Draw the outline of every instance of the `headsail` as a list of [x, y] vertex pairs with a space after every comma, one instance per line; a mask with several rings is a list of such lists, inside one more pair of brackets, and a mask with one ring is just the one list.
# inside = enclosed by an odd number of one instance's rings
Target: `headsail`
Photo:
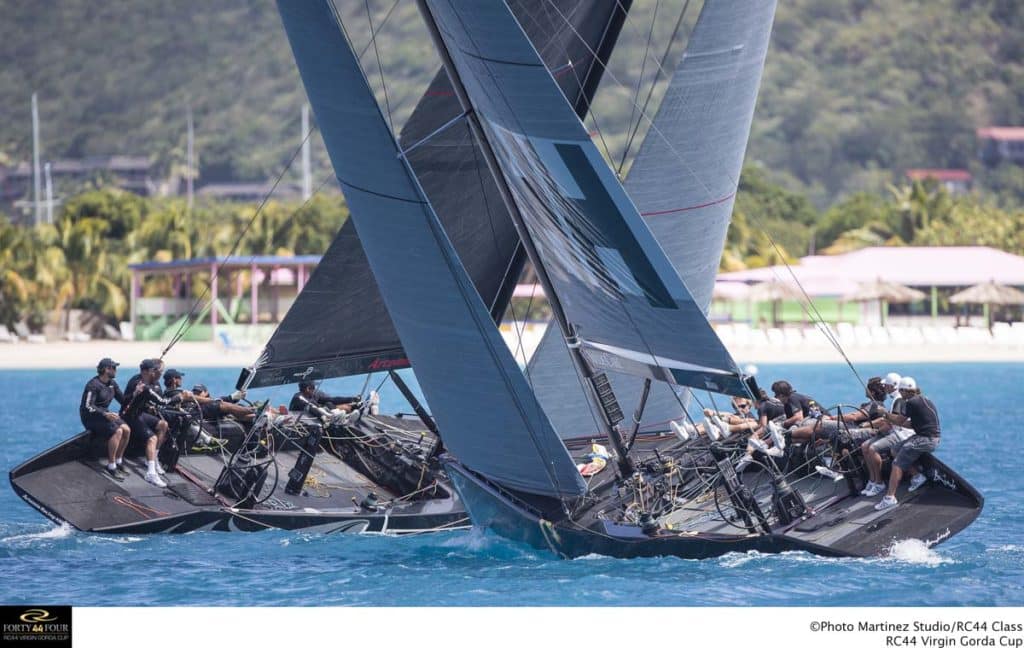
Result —
[[[465, 121], [448, 124], [460, 112], [445, 71], [438, 72], [403, 129], [400, 141], [403, 150], [412, 149], [407, 157], [476, 287], [495, 317], [503, 315], [524, 257], [517, 253], [518, 238]], [[253, 387], [294, 382], [311, 373], [322, 378], [408, 366], [408, 362], [361, 249], [353, 224], [347, 221], [267, 345], [251, 383]], [[618, 36], [629, 2], [605, 2], [601, 0], [514, 0], [509, 4], [555, 75], [565, 96], [583, 117], [603, 69], [591, 53], [606, 54]], [[555, 10], [567, 19], [552, 20]], [[399, 247], [393, 253], [404, 254]]]
[[[577, 496], [586, 490], [574, 464], [548, 422], [501, 337], [433, 211], [404, 160], [331, 9], [331, 0], [296, 2], [280, 0], [278, 6], [312, 106], [316, 114], [335, 170], [351, 209], [352, 218], [383, 297], [439, 426], [444, 430], [446, 447], [469, 467], [514, 489], [558, 497]], [[480, 431], [500, 431], [503, 447], [496, 453], [491, 436]], [[395, 245], [401, 246], [402, 254], [393, 254]]]
[[[754, 0], [747, 2], [706, 0], [651, 127], [637, 155], [625, 183], [627, 191], [701, 310], [707, 313], [730, 220], [775, 13], [776, 0]], [[547, 330], [530, 363], [530, 378], [547, 413], [560, 434], [567, 437], [594, 434], [583, 395], [560, 388], [576, 382], [576, 375], [560, 333], [554, 325]], [[647, 402], [645, 420], [655, 424], [682, 416], [680, 401], [670, 385], [654, 384]], [[614, 375], [611, 382], [621, 402], [630, 404], [638, 401], [643, 382], [631, 376]]]
[[640, 375], [720, 392], [746, 394], [739, 371], [585, 131], [582, 124], [558, 91], [549, 73], [504, 3], [474, 3], [458, 0], [425, 0], [498, 160], [502, 173], [569, 322], [590, 362], [597, 368]]

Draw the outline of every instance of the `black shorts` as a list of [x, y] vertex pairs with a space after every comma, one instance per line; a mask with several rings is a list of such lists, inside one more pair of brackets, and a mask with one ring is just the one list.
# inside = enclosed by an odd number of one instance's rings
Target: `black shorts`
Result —
[[103, 413], [97, 412], [91, 412], [81, 416], [82, 422], [86, 429], [103, 438], [110, 438], [124, 422], [119, 418], [112, 420], [108, 419]]
[[203, 419], [208, 420], [213, 420], [218, 418], [221, 416], [220, 411], [220, 406], [221, 400], [217, 400], [207, 401], [200, 403], [200, 407]]
[[156, 435], [156, 427], [160, 419], [154, 415], [147, 413], [141, 413], [128, 422], [131, 429], [132, 435], [144, 440], [146, 440]]

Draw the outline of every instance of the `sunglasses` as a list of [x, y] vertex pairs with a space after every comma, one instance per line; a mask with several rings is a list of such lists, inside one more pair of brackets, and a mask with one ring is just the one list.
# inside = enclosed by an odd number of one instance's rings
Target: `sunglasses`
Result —
[[739, 410], [740, 409], [748, 409], [751, 407], [750, 404], [742, 404], [737, 406]]

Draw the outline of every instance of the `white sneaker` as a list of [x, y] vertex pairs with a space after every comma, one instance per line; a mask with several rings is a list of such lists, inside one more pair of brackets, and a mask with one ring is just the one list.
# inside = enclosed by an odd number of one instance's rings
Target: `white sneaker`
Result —
[[877, 503], [874, 508], [879, 511], [888, 509], [897, 506], [898, 503], [895, 497], [886, 495], [882, 500]]
[[704, 423], [705, 431], [709, 438], [713, 441], [719, 440], [720, 436], [720, 430], [716, 424], [709, 419], [711, 418], [705, 418]]
[[166, 474], [165, 470], [162, 466], [159, 460], [155, 462], [155, 470], [156, 474], [162, 476]]
[[908, 492], [914, 492], [922, 486], [928, 481], [926, 476], [922, 473], [918, 473], [913, 476], [910, 481]]
[[776, 448], [783, 449], [785, 448], [785, 437], [782, 428], [774, 422], [768, 421], [767, 428], [769, 433]]
[[842, 475], [824, 466], [818, 466], [814, 469], [822, 476], [832, 479], [834, 481], [839, 481], [843, 479]]
[[731, 434], [730, 426], [719, 417], [714, 414], [711, 418], [712, 422], [716, 424], [721, 432], [721, 439], [727, 439]]
[[756, 451], [771, 457], [782, 457], [784, 453], [781, 449], [774, 447], [770, 447], [765, 444], [763, 440], [750, 437], [748, 440], [748, 447]]
[[158, 487], [163, 488], [167, 487], [167, 483], [160, 477], [160, 475], [154, 472], [147, 472], [144, 480]]
[[869, 481], [865, 488], [860, 492], [861, 495], [867, 497], [872, 497], [877, 495], [883, 492], [885, 488], [884, 484], [875, 482]]
[[672, 430], [679, 440], [685, 443], [685, 442], [689, 441], [690, 437], [689, 433], [685, 428], [675, 421], [670, 421], [670, 426]]

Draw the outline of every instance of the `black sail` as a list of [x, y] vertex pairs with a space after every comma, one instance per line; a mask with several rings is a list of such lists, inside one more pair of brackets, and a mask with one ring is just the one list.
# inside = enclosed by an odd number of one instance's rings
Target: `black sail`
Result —
[[582, 123], [558, 90], [538, 54], [503, 3], [475, 3], [464, 0], [425, 0], [499, 165], [501, 173], [538, 253], [535, 261], [542, 264], [585, 356], [597, 368], [726, 393], [746, 394], [739, 371], [627, 195], [591, 141]]
[[[505, 343], [410, 168], [398, 154], [398, 148], [353, 53], [334, 18], [330, 0], [280, 1], [278, 5], [310, 102], [317, 117], [340, 185], [351, 208], [351, 215], [384, 300], [440, 428], [444, 430], [445, 446], [467, 466], [517, 490], [563, 498], [581, 495], [586, 489], [573, 461], [551, 427]], [[501, 451], [496, 451], [492, 435], [501, 432]], [[406, 252], [396, 257], [391, 251], [396, 243]]]
[[[772, 29], [776, 0], [706, 0], [661, 104], [626, 179], [624, 186], [657, 240], [703, 311], [707, 313], [730, 220]], [[586, 398], [581, 394], [558, 389], [578, 379], [559, 330], [551, 325], [530, 361], [530, 378], [555, 428], [565, 437], [587, 436], [595, 433]], [[682, 418], [684, 399], [676, 386], [654, 383], [645, 408], [645, 427], [665, 429], [669, 420]], [[639, 401], [643, 381], [631, 376], [614, 375], [611, 382], [621, 403], [632, 404]]]
[[[351, 222], [346, 222], [264, 349], [250, 385], [256, 387], [297, 382], [306, 376], [325, 378], [410, 366]], [[485, 164], [464, 120], [449, 123], [460, 114], [459, 103], [443, 70], [436, 75], [402, 131], [400, 145], [443, 224], [482, 299], [496, 318], [504, 312], [525, 257], [517, 251], [520, 244]], [[602, 0], [513, 0], [509, 5], [558, 81], [559, 87], [580, 116], [585, 115], [603, 68], [591, 52], [606, 56], [618, 35], [629, 2], [606, 2]], [[393, 255], [404, 255], [406, 251], [395, 245]]]

